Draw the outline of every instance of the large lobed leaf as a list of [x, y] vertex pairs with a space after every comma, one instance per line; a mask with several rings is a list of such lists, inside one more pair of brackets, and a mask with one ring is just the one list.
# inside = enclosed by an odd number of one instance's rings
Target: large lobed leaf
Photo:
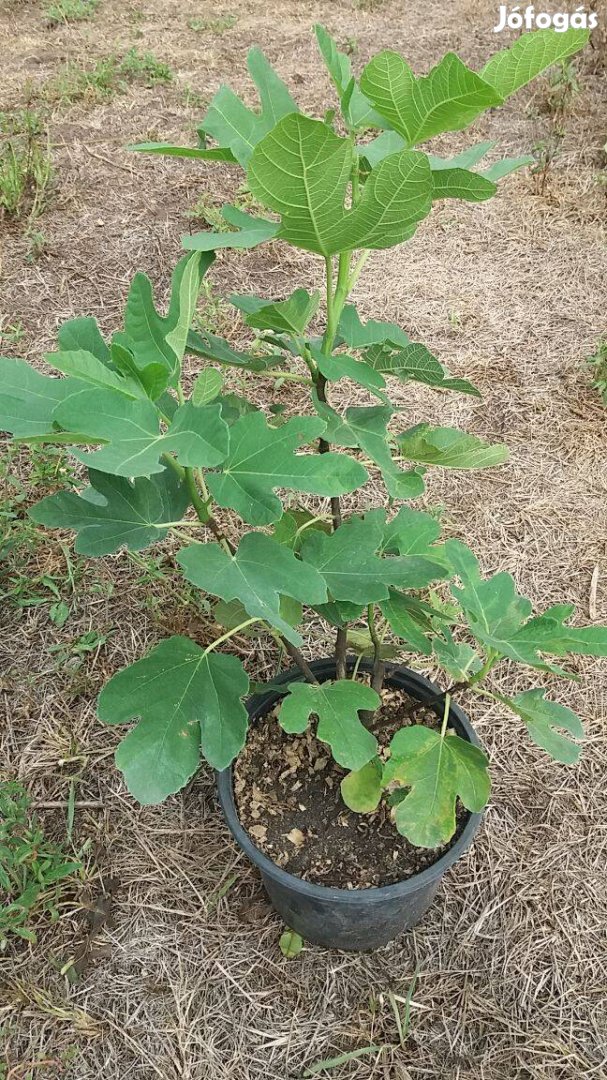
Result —
[[105, 364], [111, 364], [111, 357], [110, 350], [101, 333], [96, 320], [91, 317], [78, 317], [62, 324], [58, 332], [58, 339], [60, 350], [66, 352], [83, 350], [92, 354], [99, 360]]
[[505, 99], [549, 67], [581, 50], [589, 41], [589, 32], [585, 30], [569, 29], [563, 32], [547, 29], [523, 35], [511, 46], [493, 55], [481, 72], [482, 79], [491, 85]]
[[554, 759], [565, 764], [573, 764], [577, 762], [581, 751], [580, 747], [562, 732], [566, 732], [578, 739], [582, 739], [584, 735], [583, 727], [577, 715], [569, 708], [545, 698], [545, 689], [536, 688], [521, 693], [515, 697], [501, 699], [518, 715], [523, 719], [530, 737], [536, 745], [547, 751]]
[[239, 600], [249, 616], [261, 618], [275, 627], [293, 644], [301, 645], [301, 637], [283, 616], [280, 609], [281, 594], [311, 605], [326, 602], [327, 588], [322, 576], [310, 565], [299, 560], [290, 548], [261, 533], [251, 532], [243, 537], [234, 555], [228, 554], [217, 544], [194, 544], [179, 551], [177, 559], [187, 579], [206, 591], [226, 601]]
[[320, 52], [322, 56], [338, 94], [345, 122], [350, 130], [362, 130], [372, 127], [384, 127], [384, 122], [361, 91], [352, 75], [350, 58], [338, 50], [335, 41], [323, 26], [317, 24], [314, 28]]
[[273, 491], [279, 487], [326, 496], [340, 495], [353, 490], [366, 481], [368, 475], [362, 466], [345, 455], [333, 454], [296, 454], [295, 449], [304, 443], [309, 443], [321, 435], [326, 425], [318, 417], [293, 417], [280, 427], [270, 428], [262, 413], [256, 412], [242, 417], [231, 428], [229, 452], [220, 471], [208, 474], [208, 485], [215, 499], [221, 506], [233, 509], [247, 522], [254, 525], [270, 524], [280, 517], [283, 505]]
[[0, 430], [11, 433], [15, 438], [27, 438], [45, 435], [53, 432], [53, 415], [56, 407], [83, 385], [73, 379], [59, 379], [41, 374], [21, 359], [0, 358]]
[[279, 365], [283, 359], [279, 351], [265, 356], [256, 356], [233, 349], [226, 340], [207, 331], [203, 332], [190, 331], [187, 343], [187, 351], [219, 363], [225, 366], [230, 366], [253, 371], [262, 371], [265, 367]]
[[[562, 33], [553, 30], [544, 30], [523, 35], [513, 46], [495, 54], [479, 74], [471, 70], [453, 53], [447, 53], [427, 76], [416, 78], [405, 60], [396, 53], [388, 50], [375, 56], [363, 71], [361, 78], [361, 90], [410, 148], [442, 132], [460, 130], [466, 127], [483, 111], [502, 102], [510, 95], [553, 64], [579, 51], [588, 41], [588, 31], [569, 30]], [[380, 161], [384, 143], [392, 149], [397, 145], [392, 133], [385, 133], [374, 142], [382, 145], [382, 149], [373, 146], [362, 149], [371, 163]]]
[[391, 742], [391, 755], [383, 771], [383, 785], [396, 783], [410, 789], [403, 799], [399, 800], [394, 811], [396, 827], [415, 846], [434, 848], [446, 843], [453, 837], [456, 826], [456, 802], [458, 797], [465, 807], [472, 812], [480, 812], [487, 803], [490, 792], [490, 782], [485, 754], [477, 747], [456, 735], [445, 735], [421, 725], [416, 725], [397, 731]]
[[364, 518], [352, 518], [335, 532], [329, 535], [313, 530], [304, 539], [301, 550], [302, 558], [313, 565], [324, 577], [331, 599], [361, 605], [387, 600], [390, 594], [389, 585], [405, 589], [422, 589], [432, 581], [448, 577], [449, 573], [441, 554], [428, 547], [427, 555], [407, 554], [394, 556], [384, 554], [383, 541], [385, 527], [385, 511], [370, 511]]
[[279, 721], [284, 730], [290, 733], [301, 733], [306, 730], [311, 714], [318, 716], [317, 737], [331, 746], [332, 755], [337, 763], [348, 769], [359, 769], [377, 754], [377, 739], [362, 723], [358, 714], [360, 710], [376, 710], [381, 702], [379, 696], [375, 691], [363, 684], [348, 680], [341, 680], [336, 682], [324, 682], [318, 685], [297, 682], [289, 684], [289, 692], [282, 703], [279, 715]]
[[347, 409], [343, 418], [328, 406], [316, 399], [315, 406], [327, 425], [324, 436], [329, 443], [340, 446], [361, 449], [379, 467], [388, 493], [392, 498], [403, 499], [417, 498], [424, 490], [423, 478], [414, 470], [403, 471], [393, 461], [388, 442], [387, 425], [393, 410], [388, 406], [352, 407]]
[[480, 393], [468, 380], [453, 378], [433, 354], [421, 343], [409, 342], [405, 347], [395, 350], [389, 345], [374, 345], [366, 349], [364, 354], [366, 362], [379, 372], [396, 377], [403, 383], [413, 381], [439, 389], [465, 393], [480, 397]]
[[354, 304], [346, 304], [341, 315], [338, 327], [338, 337], [352, 348], [359, 349], [378, 344], [383, 345], [387, 343], [396, 348], [405, 347], [409, 344], [409, 337], [397, 324], [370, 319], [364, 325]]
[[227, 248], [236, 249], [251, 249], [275, 237], [279, 233], [280, 224], [266, 219], [252, 216], [233, 206], [227, 205], [222, 208], [222, 217], [233, 228], [225, 231], [202, 231], [192, 235], [188, 234], [182, 237], [182, 246], [187, 250], [201, 252], [211, 252], [217, 249]]
[[223, 84], [214, 96], [202, 124], [202, 131], [214, 138], [221, 148], [229, 148], [234, 158], [245, 168], [255, 146], [267, 132], [271, 130], [280, 119], [289, 114], [298, 112], [298, 107], [285, 84], [277, 75], [259, 48], [254, 48], [248, 54], [247, 61], [250, 74], [259, 92], [261, 111], [256, 112], [248, 108], [230, 88]]
[[288, 333], [301, 336], [318, 309], [321, 295], [317, 291], [311, 295], [304, 289], [298, 288], [286, 300], [273, 302], [252, 296], [230, 296], [230, 302], [244, 312], [247, 325], [257, 329], [274, 331], [278, 333]]
[[244, 746], [249, 717], [241, 700], [248, 693], [249, 681], [240, 661], [233, 656], [204, 651], [195, 643], [184, 637], [175, 636], [161, 642], [143, 659], [117, 673], [104, 687], [98, 701], [98, 717], [107, 724], [123, 724], [140, 717], [139, 724], [123, 739], [116, 752], [116, 763], [124, 774], [128, 789], [140, 803], [157, 804], [184, 786], [198, 768], [201, 752], [213, 768], [222, 769], [228, 766]]
[[508, 459], [508, 448], [504, 445], [496, 444], [490, 445], [475, 436], [454, 429], [443, 427], [434, 428], [426, 423], [421, 423], [397, 436], [397, 443], [403, 456], [409, 460], [449, 468], [481, 469], [500, 464]]
[[447, 53], [426, 77], [415, 78], [406, 62], [396, 53], [387, 51], [373, 58], [364, 70], [361, 79], [361, 88], [377, 109], [390, 123], [391, 127], [404, 137], [410, 147], [444, 131], [456, 131], [466, 127], [482, 112], [494, 105], [501, 104], [503, 99], [499, 92], [469, 68], [453, 53]]
[[166, 316], [162, 316], [155, 307], [151, 282], [145, 273], [137, 273], [132, 281], [125, 311], [124, 332], [116, 335], [114, 341], [132, 356], [135, 368], [141, 371], [153, 365], [165, 372], [165, 381], [159, 392], [168, 385], [175, 385], [179, 377], [181, 363], [203, 276], [215, 258], [212, 252], [199, 252], [182, 257], [172, 274], [169, 310]]
[[141, 477], [133, 481], [90, 470], [89, 477], [91, 486], [80, 495], [70, 491], [62, 491], [44, 498], [29, 510], [30, 517], [38, 523], [53, 528], [70, 528], [77, 532], [75, 550], [84, 555], [98, 557], [112, 553], [123, 547], [133, 550], [140, 550], [163, 539], [167, 532], [164, 523], [180, 520], [189, 502], [187, 490], [171, 468], [149, 479]]
[[327, 257], [338, 252], [359, 247], [382, 248], [398, 243], [412, 234], [417, 223], [430, 212], [432, 199], [432, 176], [426, 155], [405, 151], [385, 159], [369, 176], [357, 205], [350, 209], [344, 208], [353, 160], [353, 149], [350, 140], [338, 137], [325, 123], [294, 114], [284, 118], [256, 147], [248, 165], [248, 178], [252, 193], [265, 205], [283, 216], [278, 235], [294, 245]]
[[453, 594], [463, 610], [470, 628], [477, 639], [504, 656], [531, 666], [564, 674], [561, 669], [543, 660], [541, 654], [563, 657], [572, 654], [607, 656], [607, 627], [601, 626], [571, 627], [564, 624], [574, 611], [572, 605], [554, 605], [541, 615], [530, 618], [532, 608], [529, 600], [519, 595], [511, 574], [501, 572], [486, 579], [481, 577], [477, 559], [465, 545], [456, 540], [449, 540], [445, 546], [445, 554], [463, 585], [451, 587]]
[[172, 452], [184, 467], [211, 467], [221, 463], [228, 451], [228, 428], [221, 416], [220, 404], [212, 404], [198, 408], [188, 401], [178, 408], [166, 432], [160, 433], [158, 412], [150, 401], [134, 401], [112, 390], [86, 388], [70, 396], [55, 409], [53, 416], [60, 426], [68, 431], [81, 431], [86, 433], [90, 441], [103, 443], [100, 449], [89, 453], [74, 451], [74, 456], [91, 468], [125, 477], [145, 476], [162, 471], [164, 467], [160, 459], [162, 454]]

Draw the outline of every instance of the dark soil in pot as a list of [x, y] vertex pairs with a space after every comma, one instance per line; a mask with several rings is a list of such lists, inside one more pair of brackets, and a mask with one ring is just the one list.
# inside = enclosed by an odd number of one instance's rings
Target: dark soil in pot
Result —
[[[234, 766], [234, 793], [240, 821], [255, 845], [280, 868], [310, 883], [341, 889], [364, 889], [402, 882], [432, 866], [458, 840], [470, 815], [458, 803], [456, 834], [448, 845], [432, 850], [416, 848], [397, 832], [385, 800], [373, 814], [355, 814], [345, 806], [340, 794], [340, 782], [347, 772], [333, 761], [328, 746], [315, 738], [315, 723], [302, 736], [285, 734], [277, 721], [280, 704], [276, 704], [252, 724], [245, 749]], [[413, 717], [407, 716], [407, 709], [416, 701], [399, 689], [384, 687], [381, 707], [374, 719], [372, 729], [382, 749], [387, 746], [396, 730], [413, 722], [439, 729], [442, 719], [431, 709], [418, 709]]]

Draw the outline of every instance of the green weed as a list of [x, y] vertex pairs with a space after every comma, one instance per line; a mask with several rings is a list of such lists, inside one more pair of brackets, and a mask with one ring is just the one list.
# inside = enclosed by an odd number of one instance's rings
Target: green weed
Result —
[[71, 103], [85, 99], [95, 102], [110, 98], [117, 94], [126, 92], [129, 84], [138, 82], [148, 86], [161, 82], [167, 83], [174, 77], [169, 66], [155, 57], [151, 52], [141, 53], [133, 47], [121, 58], [115, 55], [100, 59], [90, 70], [72, 62], [66, 63], [54, 77], [48, 81], [44, 89], [44, 96], [49, 102]]
[[25, 332], [22, 323], [19, 321], [13, 324], [9, 324], [5, 326], [3, 322], [0, 322], [0, 347], [3, 351], [7, 346], [11, 346], [19, 343], [23, 337]]
[[186, 108], [190, 108], [200, 110], [204, 108], [206, 101], [205, 97], [197, 91], [193, 89], [190, 84], [185, 84], [183, 91], [183, 103]]
[[80, 21], [90, 19], [93, 15], [99, 4], [99, 0], [55, 0], [55, 2], [48, 4], [43, 10], [43, 14], [48, 24], [52, 26], [65, 22]]
[[13, 217], [17, 218], [27, 211], [31, 220], [39, 215], [44, 208], [46, 193], [52, 177], [52, 165], [48, 145], [48, 140], [39, 116], [35, 111], [25, 109], [13, 114], [0, 113], [0, 210]]
[[49, 619], [59, 628], [65, 624], [71, 610], [63, 598], [64, 589], [74, 590], [74, 569], [66, 545], [60, 544], [65, 569], [58, 573], [36, 573], [32, 566], [32, 560], [39, 548], [42, 536], [37, 526], [23, 512], [39, 491], [49, 491], [66, 482], [70, 485], [76, 484], [76, 477], [63, 451], [59, 447], [35, 447], [27, 479], [21, 479], [13, 470], [13, 458], [10, 451], [0, 459], [0, 479], [4, 488], [4, 495], [0, 502], [0, 563], [2, 567], [2, 586], [0, 598], [11, 602], [17, 608], [24, 609], [36, 606], [48, 606]]
[[101, 633], [95, 630], [91, 630], [82, 634], [77, 638], [66, 644], [58, 644], [50, 646], [48, 650], [49, 654], [56, 654], [60, 665], [70, 661], [76, 661], [71, 666], [78, 666], [86, 655], [93, 653], [105, 645], [114, 631], [110, 630], [106, 633]]
[[11, 934], [32, 943], [36, 941], [34, 925], [43, 915], [55, 922], [59, 917], [59, 906], [70, 887], [69, 880], [82, 869], [81, 861], [68, 858], [62, 846], [49, 842], [36, 816], [31, 810], [31, 800], [22, 786], [15, 782], [0, 782], [0, 885], [4, 894], [4, 902], [0, 908], [0, 951], [6, 951]]
[[551, 168], [554, 162], [560, 155], [562, 142], [565, 132], [556, 128], [546, 138], [537, 142], [531, 150], [536, 161], [529, 171], [534, 177], [536, 193], [540, 195], [545, 195], [547, 188]]
[[195, 313], [193, 323], [194, 328], [215, 334], [222, 334], [233, 324], [235, 316], [232, 306], [223, 298], [216, 294], [208, 279], [204, 279], [202, 285], [200, 293], [200, 310]]
[[44, 253], [47, 249], [48, 245], [48, 241], [46, 235], [40, 230], [30, 228], [27, 231], [25, 237], [27, 248], [25, 256], [25, 261], [29, 264], [35, 263]]
[[230, 227], [223, 217], [220, 208], [212, 203], [208, 192], [203, 192], [199, 197], [191, 210], [187, 211], [187, 217], [195, 223], [205, 223], [210, 226], [213, 230], [221, 232], [226, 232], [230, 231]]
[[555, 65], [549, 79], [546, 110], [555, 118], [562, 118], [569, 110], [575, 98], [580, 91], [580, 86], [575, 65], [571, 59], [565, 59]]
[[238, 16], [231, 14], [228, 14], [209, 19], [193, 18], [188, 21], [188, 27], [196, 32], [206, 32], [217, 35], [221, 35], [226, 31], [234, 27], [238, 20]]
[[592, 369], [593, 379], [592, 385], [599, 393], [605, 405], [607, 406], [607, 338], [602, 338], [597, 344], [596, 352], [587, 358], [587, 362]]

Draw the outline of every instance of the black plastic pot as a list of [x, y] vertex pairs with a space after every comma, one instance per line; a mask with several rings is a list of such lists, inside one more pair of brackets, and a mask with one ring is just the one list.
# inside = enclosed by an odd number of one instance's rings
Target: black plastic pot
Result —
[[[419, 922], [431, 904], [446, 870], [454, 864], [471, 843], [482, 819], [482, 814], [470, 814], [461, 834], [453, 845], [430, 867], [405, 881], [386, 886], [355, 890], [340, 889], [309, 883], [281, 869], [256, 847], [238, 819], [233, 792], [232, 768], [217, 773], [219, 798], [225, 819], [232, 834], [247, 856], [260, 870], [266, 890], [274, 906], [288, 927], [296, 931], [307, 941], [331, 948], [360, 951], [373, 949], [384, 945]], [[416, 672], [401, 667], [388, 670], [385, 683], [421, 701], [441, 691], [436, 685]], [[479, 741], [465, 714], [456, 704], [451, 704], [450, 724], [458, 735], [480, 747]], [[251, 722], [267, 713], [281, 697], [279, 693], [269, 692], [251, 697], [247, 706]], [[334, 661], [322, 660], [310, 664], [320, 682], [335, 676]], [[293, 668], [274, 681], [284, 683], [303, 679], [299, 669]], [[442, 717], [444, 705], [436, 704], [432, 708]], [[360, 666], [364, 672], [372, 666], [364, 661]]]

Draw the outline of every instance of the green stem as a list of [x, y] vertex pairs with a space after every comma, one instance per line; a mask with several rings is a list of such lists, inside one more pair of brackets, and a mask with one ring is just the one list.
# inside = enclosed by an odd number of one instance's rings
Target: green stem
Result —
[[355, 662], [351, 677], [351, 681], [355, 681], [357, 677], [359, 668], [363, 657], [363, 653], [359, 653]]
[[445, 695], [445, 702], [442, 723], [440, 733], [441, 738], [444, 738], [446, 733], [449, 718], [451, 701], [451, 696], [448, 691]]
[[208, 502], [203, 499], [200, 494], [197, 485], [192, 468], [185, 468], [185, 480], [192, 504], [201, 522], [207, 525], [211, 519], [211, 515], [208, 508]]
[[354, 266], [348, 281], [348, 293], [352, 290], [358, 279], [364, 267], [367, 260], [371, 254], [371, 250], [364, 250]]
[[247, 627], [255, 623], [263, 621], [259, 618], [250, 618], [222, 635], [213, 642], [204, 650], [203, 655], [205, 656], [216, 648], [221, 644], [243, 630]]
[[300, 383], [301, 384], [310, 386], [314, 385], [313, 380], [304, 375], [287, 371], [282, 371], [275, 369], [268, 369], [261, 371], [247, 371], [247, 375], [253, 375], [254, 377], [263, 378], [267, 377]]
[[369, 631], [374, 647], [374, 654], [373, 669], [371, 683], [371, 688], [380, 694], [382, 689], [385, 675], [385, 665], [381, 657], [382, 640], [378, 633], [375, 621], [375, 611], [374, 604], [369, 604], [367, 608], [367, 620]]
[[[325, 260], [326, 272], [327, 320], [322, 346], [322, 350], [326, 356], [330, 356], [334, 343], [340, 318], [348, 291], [350, 252], [343, 252], [339, 255], [337, 281], [333, 294], [333, 265], [331, 257]], [[336, 633], [335, 646], [336, 675], [338, 680], [346, 679], [347, 628], [339, 628]], [[342, 523], [340, 499], [336, 496], [330, 500], [334, 532]], [[326, 378], [319, 372], [316, 381], [316, 389], [319, 400], [328, 404], [326, 392]], [[330, 449], [329, 443], [323, 439], [319, 439], [319, 453], [327, 453]]]
[[489, 650], [486, 661], [476, 674], [467, 679], [455, 682], [445, 691], [441, 691], [415, 703], [405, 710], [405, 715], [410, 716], [422, 708], [429, 707], [441, 701], [447, 696], [451, 697], [456, 693], [463, 690], [473, 690], [477, 693], [481, 692], [490, 693], [479, 689], [477, 684], [482, 681], [500, 659], [500, 655], [493, 650]]
[[274, 628], [268, 625], [269, 632], [297, 665], [307, 681], [313, 684], [318, 684], [318, 681], [300, 650], [285, 638]]
[[326, 515], [320, 515], [312, 518], [308, 521], [301, 525], [296, 531], [293, 538], [294, 542], [298, 538], [301, 533], [307, 529], [313, 526], [320, 521], [327, 521], [328, 519]]
[[185, 528], [199, 528], [203, 527], [203, 522], [190, 520], [181, 520], [179, 521], [156, 523], [149, 523], [148, 527], [155, 528], [159, 530]]
[[185, 470], [169, 453], [163, 453], [161, 457], [164, 463], [173, 469], [181, 479], [185, 479]]
[[491, 670], [499, 660], [499, 654], [494, 650], [489, 649], [487, 655], [486, 661], [476, 674], [471, 675], [468, 681], [468, 685], [472, 687], [483, 681]]
[[197, 486], [193, 470], [185, 467], [183, 474], [192, 504], [201, 523], [207, 526], [227, 553], [233, 555], [235, 550], [233, 546], [224, 534], [221, 528], [210, 512], [209, 507], [210, 499], [201, 474], [201, 481], [206, 497], [202, 498]]

